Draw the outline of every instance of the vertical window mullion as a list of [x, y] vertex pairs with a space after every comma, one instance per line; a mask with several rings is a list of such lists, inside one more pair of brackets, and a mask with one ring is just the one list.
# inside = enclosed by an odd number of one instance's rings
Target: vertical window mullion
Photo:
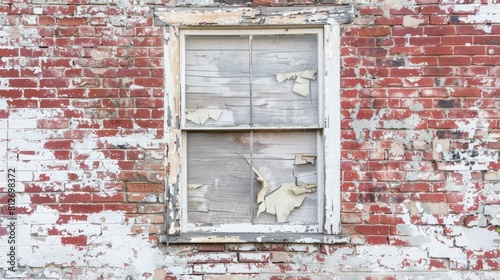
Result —
[[253, 128], [253, 92], [252, 88], [253, 84], [253, 71], [252, 73], [253, 67], [252, 69], [253, 61], [253, 56], [252, 43], [253, 35], [250, 35], [249, 38], [249, 84], [250, 82], [249, 89], [250, 93], [249, 91], [250, 117], [250, 121], [249, 126]]
[[[250, 202], [252, 206], [250, 209], [252, 210], [251, 217], [251, 223], [254, 224], [255, 222], [255, 217], [256, 211], [254, 206], [254, 202], [256, 198], [255, 195], [255, 174], [253, 170], [253, 152], [254, 154], [253, 148], [253, 144], [254, 140], [253, 135], [253, 131], [254, 130], [250, 129], [250, 161], [249, 159], [250, 165], [251, 179], [249, 183], [250, 189], [249, 187], [250, 193]], [[253, 71], [252, 73], [253, 58], [252, 43], [253, 35], [249, 35], [249, 83], [250, 83], [249, 87], [250, 93], [249, 91], [250, 120], [249, 124], [250, 128], [253, 127], [253, 92], [252, 88], [253, 82]]]

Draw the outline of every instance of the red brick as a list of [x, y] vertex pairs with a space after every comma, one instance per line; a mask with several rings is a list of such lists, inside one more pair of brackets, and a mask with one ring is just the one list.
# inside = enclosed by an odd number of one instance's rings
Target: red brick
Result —
[[420, 13], [423, 14], [448, 14], [448, 7], [443, 5], [444, 6], [436, 5], [423, 5], [420, 10]]
[[478, 26], [474, 25], [457, 25], [456, 28], [457, 34], [470, 35], [482, 35], [489, 34], [488, 29], [489, 28], [478, 28]]
[[122, 119], [116, 119], [112, 120], [104, 120], [103, 123], [103, 127], [106, 128], [132, 128], [134, 127], [133, 122], [132, 120]]
[[61, 237], [61, 243], [64, 245], [70, 245], [83, 246], [87, 245], [87, 237], [85, 236], [69, 236], [67, 237]]
[[155, 46], [161, 46], [163, 41], [163, 39], [162, 38], [154, 37], [144, 37], [142, 38], [133, 38], [132, 41], [132, 45], [135, 46], [148, 46], [146, 47]]
[[8, 107], [17, 108], [37, 108], [38, 106], [38, 102], [37, 100], [23, 99], [25, 100], [20, 99], [16, 99], [14, 100], [8, 100], [7, 103], [10, 106]]
[[435, 80], [432, 78], [428, 78], [424, 77], [420, 78], [418, 77], [414, 77], [416, 78], [406, 78], [402, 80], [402, 85], [406, 87], [408, 86], [415, 87], [431, 87], [435, 85]]
[[385, 36], [390, 34], [391, 32], [389, 27], [385, 26], [380, 26], [382, 27], [368, 27], [362, 28], [359, 30], [359, 34], [360, 36], [377, 37]]
[[[68, 206], [70, 207], [60, 206], [60, 208], [64, 209], [67, 208], [67, 210], [63, 212], [76, 213], [98, 213], [103, 211], [104, 209], [103, 205], [97, 204], [73, 204]], [[58, 209], [58, 207], [55, 207], [55, 209]]]
[[455, 35], [456, 33], [455, 27], [453, 26], [426, 26], [428, 27], [424, 27], [424, 34], [428, 36], [442, 36]]
[[376, 66], [380, 68], [385, 67], [398, 67], [403, 66], [405, 65], [405, 61], [403, 59], [394, 57], [392, 58], [377, 58], [376, 61]]
[[360, 6], [359, 11], [360, 15], [383, 15], [384, 12], [382, 8], [378, 7], [368, 6]]
[[432, 25], [444, 25], [448, 23], [448, 21], [449, 17], [446, 15], [430, 15], [429, 18], [429, 23]]
[[469, 87], [470, 88], [453, 88], [451, 91], [450, 95], [454, 97], [480, 97], [481, 95], [481, 90], [482, 89]]
[[224, 252], [225, 250], [225, 245], [223, 244], [203, 244], [197, 246], [197, 250], [200, 252]]
[[163, 59], [159, 58], [155, 58], [137, 57], [139, 58], [134, 58], [134, 66], [139, 67], [161, 67], [163, 64]]
[[453, 73], [454, 69], [451, 67], [422, 67], [421, 70], [421, 75], [424, 76], [449, 76], [453, 75]]
[[412, 57], [408, 58], [408, 60], [411, 64], [413, 66], [423, 65], [430, 66], [434, 66], [438, 65], [438, 58], [434, 56], [422, 56], [418, 57]]
[[393, 15], [415, 15], [419, 13], [420, 9], [420, 7], [403, 7], [401, 8], [391, 8], [390, 10], [390, 14]]
[[69, 160], [71, 157], [71, 151], [67, 150], [56, 150], [58, 151], [53, 151], [54, 157], [59, 160]]
[[71, 140], [47, 140], [44, 146], [45, 149], [71, 149], [72, 147], [73, 141]]
[[1, 90], [0, 91], [0, 97], [3, 98], [21, 98], [23, 94], [23, 91], [19, 90], [15, 90], [3, 89]]
[[92, 88], [87, 91], [88, 93], [88, 97], [91, 98], [101, 98], [105, 97], [109, 98], [114, 97], [118, 97], [118, 90], [116, 89], [106, 89]]
[[163, 107], [163, 101], [162, 99], [148, 98], [137, 98], [136, 101], [136, 107], [141, 108], [156, 108]]
[[109, 194], [102, 194], [96, 193], [98, 194], [92, 194], [92, 201], [95, 202], [123, 202], [125, 201], [125, 197], [123, 193]]
[[469, 269], [472, 270], [496, 270], [500, 269], [500, 263], [498, 260], [492, 259], [475, 259], [470, 261], [469, 262]]
[[19, 49], [17, 48], [0, 48], [0, 57], [12, 57], [19, 56]]
[[38, 81], [35, 79], [30, 79], [17, 78], [13, 79], [8, 79], [10, 87], [27, 88], [37, 87], [38, 85]]
[[394, 68], [390, 70], [390, 76], [393, 77], [411, 77], [420, 76], [419, 69], [415, 68]]
[[436, 46], [441, 44], [441, 37], [436, 36], [430, 37], [431, 36], [427, 37], [410, 37], [409, 40], [410, 45], [417, 46]]
[[75, 13], [76, 7], [75, 5], [49, 5], [43, 7], [43, 14], [48, 15], [56, 14], [57, 15], [71, 15]]
[[11, 10], [10, 7], [11, 9], [10, 5], [6, 5], [2, 4], [0, 6], [0, 13], [2, 13], [9, 14]]
[[395, 36], [409, 36], [407, 35], [416, 36], [424, 36], [424, 31], [423, 27], [410, 27], [394, 26], [392, 29], [392, 35]]
[[341, 38], [341, 46], [352, 46], [356, 47], [371, 46], [375, 46], [375, 42], [376, 42], [375, 38], [363, 37], [350, 37], [346, 36]]
[[375, 24], [378, 25], [401, 25], [404, 23], [402, 15], [391, 15], [388, 17], [379, 17], [375, 18]]
[[449, 55], [453, 54], [453, 48], [450, 46], [424, 46], [423, 49], [423, 54], [426, 55]]
[[72, 59], [70, 58], [45, 58], [41, 60], [41, 66], [44, 67], [72, 67]]
[[91, 202], [91, 194], [87, 193], [69, 193], [67, 194], [61, 194], [59, 198], [59, 201], [62, 203], [86, 203]]
[[127, 186], [127, 191], [130, 192], [139, 192], [156, 193], [160, 193], [164, 192], [164, 185], [162, 184], [142, 183], [128, 183]]
[[163, 78], [135, 78], [134, 81], [135, 84], [139, 86], [150, 87], [162, 87], [163, 85]]
[[36, 204], [52, 203], [56, 203], [57, 202], [57, 198], [56, 195], [52, 194], [47, 194], [47, 193], [45, 194], [32, 194], [30, 195], [30, 199], [31, 203]]
[[496, 46], [500, 45], [500, 35], [496, 36], [497, 35], [490, 35], [486, 36], [474, 36], [474, 44], [479, 45], [492, 45]]
[[[458, 76], [484, 76], [488, 75], [488, 70], [491, 70], [491, 67], [490, 69], [486, 67], [477, 67], [474, 66], [470, 67], [455, 67], [455, 74]], [[490, 76], [494, 76], [496, 75], [491, 75], [490, 73]]]
[[356, 225], [358, 226], [354, 226], [354, 228], [357, 232], [368, 235], [389, 235], [390, 233], [390, 226], [386, 225]]
[[73, 42], [74, 45], [76, 46], [89, 47], [93, 47], [100, 46], [100, 38], [75, 38]]
[[474, 56], [473, 55], [471, 64], [474, 65], [482, 65], [499, 66], [500, 64], [500, 57], [496, 56]]
[[43, 108], [66, 108], [69, 106], [70, 102], [70, 100], [64, 99], [56, 99], [52, 100], [41, 100], [40, 103], [40, 107]]
[[454, 46], [454, 54], [459, 55], [485, 55], [486, 53], [486, 47], [482, 46]]
[[414, 200], [424, 202], [445, 202], [445, 194], [441, 193], [423, 193], [419, 194], [412, 195], [414, 198]]
[[65, 128], [69, 128], [69, 120], [67, 119], [39, 119], [37, 124], [38, 128], [58, 129]]
[[87, 18], [80, 18], [74, 17], [70, 17], [68, 18], [64, 18], [58, 19], [57, 24], [63, 26], [78, 26], [87, 25]]

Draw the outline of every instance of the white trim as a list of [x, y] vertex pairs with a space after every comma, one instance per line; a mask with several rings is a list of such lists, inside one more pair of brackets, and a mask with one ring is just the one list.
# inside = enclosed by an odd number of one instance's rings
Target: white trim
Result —
[[186, 35], [184, 30], [180, 30], [179, 38], [180, 50], [180, 61], [179, 70], [181, 98], [181, 122], [180, 126], [183, 130], [186, 126], [186, 124], [185, 115], [186, 110], [185, 97], [184, 99], [185, 93], [185, 41], [185, 37]]
[[179, 190], [180, 192], [181, 203], [187, 207], [182, 207], [181, 208], [181, 219], [180, 224], [182, 232], [186, 232], [191, 231], [187, 226], [188, 214], [187, 208], [188, 203], [187, 194], [187, 145], [184, 143], [187, 143], [187, 132], [182, 130], [181, 136], [181, 140], [184, 145], [181, 145], [181, 186]]
[[340, 160], [341, 154], [341, 145], [340, 141], [341, 133], [340, 126], [341, 124], [340, 103], [340, 29], [338, 25], [325, 25], [324, 30], [325, 34], [325, 38], [324, 42], [325, 46], [325, 87], [326, 91], [325, 98], [325, 121], [324, 136], [325, 158], [324, 166], [325, 174], [325, 234], [339, 234], [341, 229], [340, 226], [340, 174], [341, 164]]

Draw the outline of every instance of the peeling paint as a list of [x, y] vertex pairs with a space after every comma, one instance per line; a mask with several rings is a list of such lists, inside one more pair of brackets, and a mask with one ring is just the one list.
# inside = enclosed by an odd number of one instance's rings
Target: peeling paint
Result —
[[414, 27], [418, 26], [421, 24], [425, 23], [425, 19], [421, 18], [416, 18], [411, 16], [405, 15], [403, 18], [403, 26]]

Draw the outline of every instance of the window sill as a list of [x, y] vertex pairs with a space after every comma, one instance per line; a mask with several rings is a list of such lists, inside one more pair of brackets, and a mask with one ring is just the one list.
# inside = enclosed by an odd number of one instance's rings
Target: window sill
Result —
[[329, 235], [309, 233], [302, 234], [298, 233], [284, 233], [280, 234], [272, 233], [268, 234], [256, 233], [208, 233], [204, 234], [196, 233], [188, 233], [180, 235], [160, 235], [158, 240], [162, 243], [177, 244], [202, 243], [284, 243], [307, 244], [333, 244], [348, 243], [348, 235]]

